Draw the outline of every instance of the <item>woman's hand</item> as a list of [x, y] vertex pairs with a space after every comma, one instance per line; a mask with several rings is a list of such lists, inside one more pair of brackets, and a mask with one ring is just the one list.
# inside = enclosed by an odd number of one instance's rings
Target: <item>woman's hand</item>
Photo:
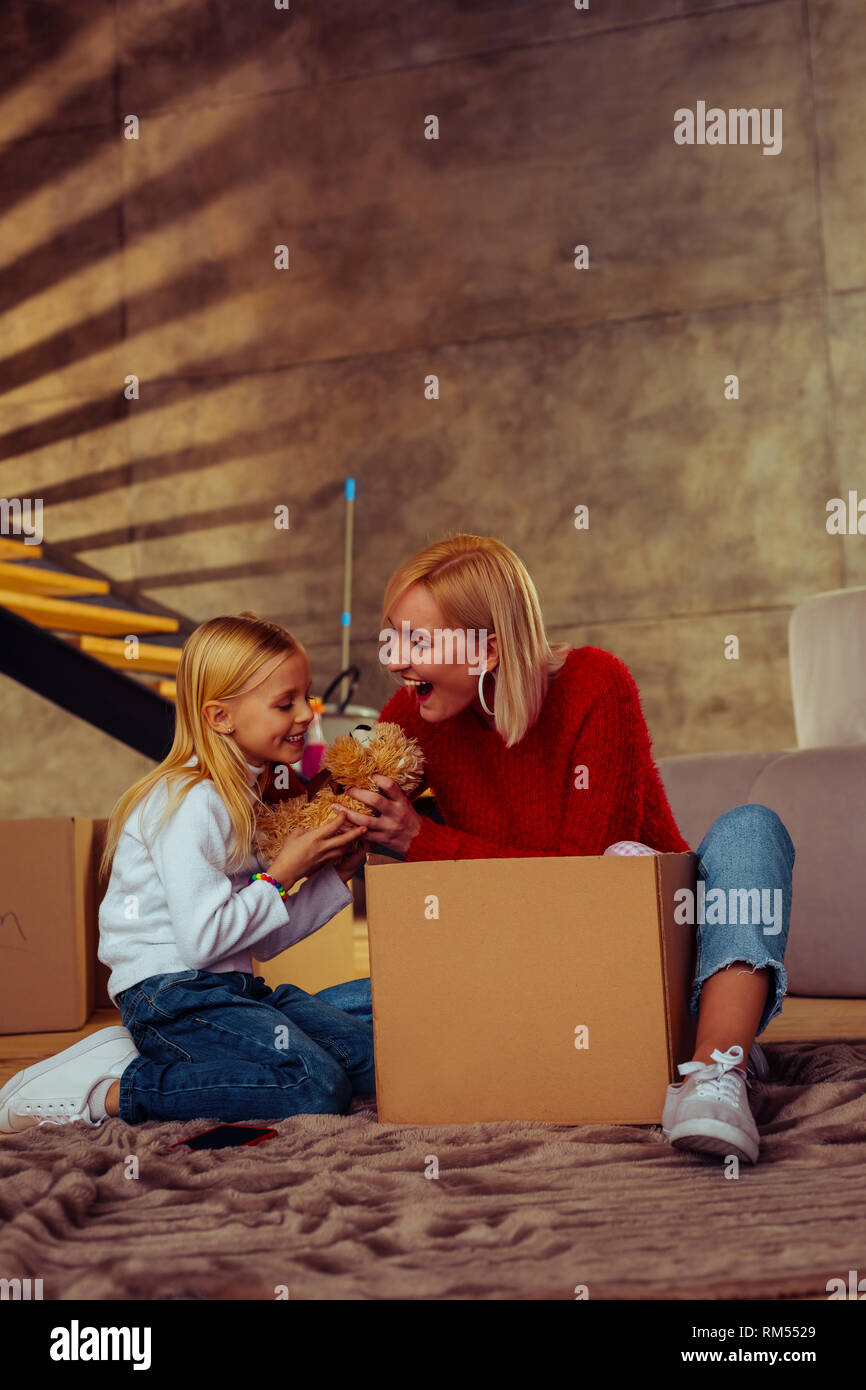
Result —
[[267, 871], [288, 889], [294, 883], [328, 864], [337, 865], [364, 835], [356, 826], [343, 827], [343, 818], [349, 813], [340, 806], [324, 824], [309, 830], [296, 829], [290, 832], [274, 861], [269, 865]]
[[379, 788], [379, 792], [354, 787], [346, 788], [348, 794], [371, 807], [372, 811], [379, 814], [368, 816], [345, 807], [347, 817], [357, 826], [364, 826], [369, 832], [366, 837], [368, 845], [380, 845], [405, 855], [412, 840], [421, 828], [421, 819], [397, 782], [392, 778], [377, 774], [373, 778]]

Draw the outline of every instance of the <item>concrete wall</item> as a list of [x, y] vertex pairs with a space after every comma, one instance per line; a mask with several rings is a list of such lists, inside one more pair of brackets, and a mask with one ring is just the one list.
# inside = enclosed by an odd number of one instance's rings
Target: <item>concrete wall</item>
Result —
[[[385, 580], [405, 556], [453, 528], [497, 535], [518, 551], [535, 577], [552, 637], [614, 650], [638, 679], [657, 754], [794, 745], [785, 635], [792, 606], [813, 592], [866, 582], [863, 539], [826, 534], [825, 503], [861, 482], [858, 451], [866, 422], [859, 349], [866, 326], [866, 195], [861, 134], [866, 118], [866, 37], [861, 0], [788, 0], [743, 4], [618, 0], [580, 12], [564, 3], [321, 0], [314, 8], [159, 0], [7, 0], [0, 91], [5, 198], [0, 494], [43, 497], [47, 540], [197, 620], [246, 607], [287, 624], [308, 645], [319, 690], [339, 669], [344, 477], [358, 479], [353, 658], [365, 671], [358, 698], [378, 706], [391, 690], [376, 661], [379, 605]], [[5, 774], [0, 814], [102, 813], [148, 762], [9, 681], [0, 680]], [[674, 144], [674, 110], [697, 104], [783, 109], [783, 149]], [[121, 398], [128, 373], [141, 377], [140, 401]], [[571, 250], [589, 244], [590, 270], [574, 270]], [[291, 529], [274, 530], [273, 508], [288, 505]], [[723, 659], [727, 634], [739, 635], [740, 661]], [[275, 244], [289, 246], [290, 270], [274, 269]], [[139, 140], [120, 137], [127, 115], [140, 118]], [[573, 527], [577, 504], [590, 506], [589, 531]], [[428, 114], [440, 117], [439, 141], [423, 138]], [[740, 400], [724, 399], [727, 374], [739, 376]], [[440, 399], [424, 399], [427, 375], [439, 376]]]

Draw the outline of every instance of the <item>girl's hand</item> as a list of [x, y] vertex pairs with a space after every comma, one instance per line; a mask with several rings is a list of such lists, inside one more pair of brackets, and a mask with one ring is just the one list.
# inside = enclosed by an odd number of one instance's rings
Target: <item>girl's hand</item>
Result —
[[347, 885], [358, 869], [364, 864], [368, 849], [366, 836], [362, 835], [356, 845], [350, 847], [341, 858], [333, 866], [338, 874]]
[[349, 813], [343, 807], [337, 807], [333, 815], [322, 825], [309, 830], [296, 829], [290, 832], [279, 853], [266, 871], [281, 882], [287, 889], [299, 879], [305, 877], [328, 864], [336, 864], [363, 835], [364, 831], [353, 826], [343, 830], [344, 817]]
[[367, 816], [347, 808], [346, 815], [356, 826], [362, 826], [368, 830], [367, 840], [368, 846], [378, 844], [405, 855], [412, 840], [421, 828], [421, 819], [397, 782], [392, 778], [376, 774], [373, 779], [381, 790], [377, 792], [354, 787], [347, 788], [348, 794], [371, 807], [378, 815]]

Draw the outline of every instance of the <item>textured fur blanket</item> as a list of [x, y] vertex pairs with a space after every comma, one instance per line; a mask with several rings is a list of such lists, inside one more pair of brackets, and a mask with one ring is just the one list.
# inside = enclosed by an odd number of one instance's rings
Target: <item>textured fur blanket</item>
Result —
[[752, 1087], [753, 1106], [762, 1135], [761, 1160], [730, 1180], [719, 1160], [671, 1149], [658, 1128], [599, 1125], [576, 1128], [517, 1123], [428, 1128], [377, 1125], [373, 1104], [358, 1104], [347, 1117], [307, 1116], [278, 1122], [279, 1137], [247, 1150], [169, 1152], [170, 1142], [203, 1128], [200, 1123], [150, 1123], [130, 1127], [117, 1118], [98, 1129], [44, 1126], [0, 1140], [0, 1274], [43, 1279], [44, 1299], [274, 1298], [276, 1286], [287, 1286], [292, 1299], [574, 1299], [576, 1285], [587, 1285], [590, 1298], [825, 1297], [828, 1279], [866, 1271], [866, 1043], [768, 1044], [769, 1079]]

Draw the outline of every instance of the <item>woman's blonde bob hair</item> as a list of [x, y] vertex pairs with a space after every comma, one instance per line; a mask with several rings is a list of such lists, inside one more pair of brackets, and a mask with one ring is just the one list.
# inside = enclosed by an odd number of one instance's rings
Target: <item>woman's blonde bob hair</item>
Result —
[[[138, 780], [117, 802], [110, 815], [100, 869], [101, 876], [109, 872], [123, 825], [133, 810], [163, 780], [175, 788], [154, 830], [154, 836], [194, 786], [210, 777], [229, 812], [235, 840], [228, 867], [239, 867], [251, 852], [255, 828], [255, 795], [251, 796], [246, 761], [234, 739], [216, 733], [203, 713], [207, 702], [224, 700], [263, 683], [282, 658], [305, 651], [300, 643], [284, 628], [246, 611], [239, 615], [216, 617], [200, 625], [188, 637], [182, 649], [177, 675], [176, 719], [174, 739], [170, 752], [160, 765]], [[198, 758], [197, 766], [185, 766], [194, 753]]]
[[560, 669], [570, 649], [570, 643], [549, 643], [535, 586], [521, 559], [497, 538], [460, 533], [431, 544], [401, 565], [393, 574], [385, 590], [381, 625], [383, 632], [389, 628], [388, 616], [397, 600], [413, 583], [423, 584], [435, 600], [448, 627], [486, 632], [497, 637], [498, 664], [495, 670], [494, 722], [507, 748], [519, 742], [538, 720], [551, 680]]

